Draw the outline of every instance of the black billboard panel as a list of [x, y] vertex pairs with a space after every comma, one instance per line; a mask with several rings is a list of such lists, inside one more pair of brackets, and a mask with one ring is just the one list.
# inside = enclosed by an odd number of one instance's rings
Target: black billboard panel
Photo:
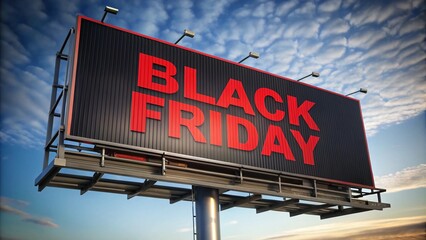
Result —
[[309, 176], [349, 185], [375, 187], [373, 178], [359, 101], [348, 97], [200, 52], [83, 17], [78, 18], [66, 134], [68, 139], [79, 138], [94, 143], [98, 142], [125, 145], [177, 154], [188, 158], [195, 157], [265, 169]]

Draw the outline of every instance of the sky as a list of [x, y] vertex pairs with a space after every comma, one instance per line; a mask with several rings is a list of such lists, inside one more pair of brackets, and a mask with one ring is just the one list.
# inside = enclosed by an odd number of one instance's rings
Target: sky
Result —
[[180, 45], [236, 62], [253, 50], [261, 55], [259, 59], [248, 59], [243, 63], [255, 68], [296, 79], [315, 71], [321, 73], [320, 78], [306, 78], [304, 82], [327, 90], [345, 94], [368, 87], [368, 94], [359, 93], [352, 96], [360, 100], [376, 187], [388, 189], [381, 200], [392, 205], [390, 209], [362, 213], [326, 220], [304, 215], [290, 218], [288, 213], [270, 211], [257, 215], [253, 209], [233, 208], [220, 213], [222, 239], [238, 240], [319, 239], [395, 239], [399, 238], [424, 239], [426, 228], [426, 0], [380, 1], [341, 0], [323, 1], [212, 0], [194, 1], [105, 1], [25, 0], [17, 1], [5, 0], [1, 2], [0, 127], [0, 239], [192, 239], [192, 215], [190, 202], [181, 202], [171, 205], [165, 200], [138, 197], [127, 201], [125, 195], [91, 192], [81, 196], [79, 191], [51, 188], [38, 192], [33, 180], [42, 172], [43, 151], [55, 57], [70, 27], [74, 26], [78, 14], [98, 19], [102, 17], [105, 4], [120, 9], [118, 15], [108, 15], [105, 22], [174, 43], [186, 28], [196, 33], [194, 39], [184, 38]]

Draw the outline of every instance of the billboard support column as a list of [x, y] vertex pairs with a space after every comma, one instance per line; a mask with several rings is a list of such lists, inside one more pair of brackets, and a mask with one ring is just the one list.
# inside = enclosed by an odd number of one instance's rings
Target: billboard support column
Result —
[[214, 189], [202, 187], [194, 187], [195, 200], [196, 210], [196, 228], [197, 240], [220, 240], [220, 230], [219, 207], [219, 194], [218, 189]]

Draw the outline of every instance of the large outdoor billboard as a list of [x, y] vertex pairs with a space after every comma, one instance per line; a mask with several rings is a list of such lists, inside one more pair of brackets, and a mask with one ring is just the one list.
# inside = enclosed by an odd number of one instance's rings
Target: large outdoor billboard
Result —
[[221, 161], [269, 170], [305, 175], [350, 185], [374, 187], [373, 178], [359, 101], [351, 98], [227, 60], [210, 55], [83, 17], [78, 17], [66, 127], [66, 138], [71, 139], [83, 139], [88, 142], [117, 144], [178, 154], [182, 157]]

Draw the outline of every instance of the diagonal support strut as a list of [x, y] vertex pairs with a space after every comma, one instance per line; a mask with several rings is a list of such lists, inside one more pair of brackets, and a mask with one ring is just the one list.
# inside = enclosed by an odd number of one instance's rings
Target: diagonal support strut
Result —
[[190, 191], [180, 196], [171, 198], [170, 200], [170, 204], [173, 204], [183, 200], [189, 197], [191, 197], [192, 193], [191, 189]]
[[127, 199], [130, 199], [147, 190], [153, 186], [157, 181], [146, 179], [139, 189], [138, 189], [135, 191], [129, 194], [128, 193]]
[[290, 217], [292, 217], [306, 213], [312, 212], [313, 211], [322, 209], [334, 206], [336, 205], [328, 204], [323, 204], [321, 205], [315, 205], [307, 207], [303, 209], [291, 212], [290, 213]]
[[243, 204], [258, 200], [262, 198], [263, 197], [259, 194], [254, 194], [254, 195], [238, 200], [228, 204], [222, 204], [221, 207], [221, 211], [223, 211], [233, 207], [239, 206]]
[[93, 176], [91, 180], [88, 184], [83, 186], [80, 191], [80, 195], [82, 195], [86, 193], [88, 191], [101, 179], [104, 174], [105, 173], [95, 172], [93, 175]]
[[257, 208], [256, 211], [257, 214], [265, 212], [270, 210], [274, 210], [279, 208], [294, 204], [299, 202], [299, 200], [297, 199], [291, 199], [289, 200], [288, 200], [274, 204], [269, 206]]

